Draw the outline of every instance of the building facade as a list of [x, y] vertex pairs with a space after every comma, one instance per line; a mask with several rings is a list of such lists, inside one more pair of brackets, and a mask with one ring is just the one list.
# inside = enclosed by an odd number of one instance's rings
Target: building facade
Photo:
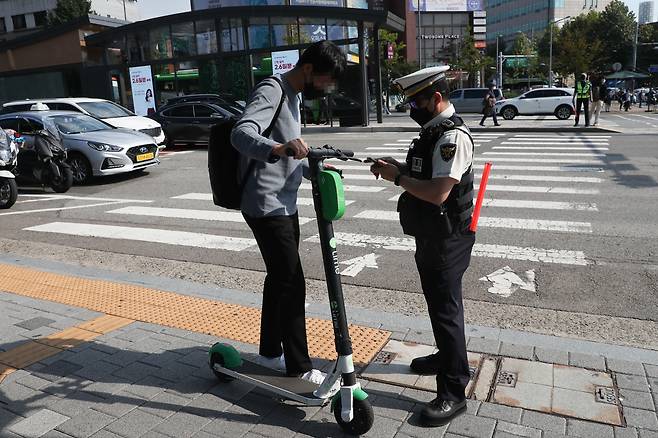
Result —
[[[2, 0], [0, 4], [0, 39], [12, 38], [19, 34], [38, 30], [46, 25], [48, 13], [57, 7], [57, 0]], [[139, 21], [139, 14], [137, 0], [92, 0], [92, 10], [99, 16], [130, 21]]]
[[655, 2], [653, 0], [649, 1], [644, 1], [639, 3], [639, 8], [638, 21], [640, 25], [653, 22]]
[[485, 0], [487, 15], [487, 43], [495, 43], [497, 36], [507, 43], [512, 43], [516, 38], [516, 34], [520, 31], [530, 38], [539, 37], [548, 27], [549, 23], [559, 20], [568, 16], [572, 17], [595, 10], [600, 12], [613, 0]]

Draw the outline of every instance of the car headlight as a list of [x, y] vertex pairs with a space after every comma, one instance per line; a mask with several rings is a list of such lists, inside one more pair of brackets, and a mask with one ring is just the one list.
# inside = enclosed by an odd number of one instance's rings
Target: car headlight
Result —
[[122, 147], [101, 143], [96, 142], [88, 141], [88, 145], [92, 148], [98, 151], [113, 152], [118, 152], [122, 150]]

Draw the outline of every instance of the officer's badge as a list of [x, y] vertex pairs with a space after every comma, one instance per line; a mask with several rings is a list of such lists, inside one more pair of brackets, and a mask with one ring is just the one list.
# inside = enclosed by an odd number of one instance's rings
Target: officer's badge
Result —
[[446, 143], [440, 145], [440, 150], [441, 156], [444, 161], [448, 162], [454, 158], [456, 151], [457, 145], [453, 143]]
[[422, 167], [423, 159], [421, 158], [413, 157], [412, 160], [412, 169], [410, 169], [414, 172], [422, 172]]

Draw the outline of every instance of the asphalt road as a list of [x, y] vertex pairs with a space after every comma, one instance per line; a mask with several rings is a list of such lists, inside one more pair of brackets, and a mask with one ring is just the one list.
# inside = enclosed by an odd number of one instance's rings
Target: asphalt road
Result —
[[[630, 318], [643, 321], [658, 321], [658, 229], [656, 195], [658, 184], [658, 149], [656, 137], [638, 129], [637, 134], [495, 133], [477, 133], [476, 166], [490, 160], [494, 165], [478, 234], [475, 255], [464, 279], [464, 297], [482, 313], [469, 315], [471, 322], [488, 322], [487, 309], [527, 309], [535, 320], [553, 310], [589, 315]], [[11, 210], [0, 212], [0, 251], [122, 270], [186, 278], [258, 292], [262, 283], [263, 262], [249, 232], [240, 217], [226, 216], [210, 202], [205, 150], [178, 150], [165, 153], [160, 166], [143, 173], [97, 180], [91, 185], [76, 187], [63, 196], [39, 189], [21, 189], [19, 201]], [[333, 225], [340, 236], [339, 255], [349, 301], [365, 307], [408, 306], [409, 313], [422, 313], [423, 304], [413, 258], [413, 244], [397, 224], [394, 198], [401, 191], [392, 184], [372, 179], [365, 165], [350, 162], [343, 166], [348, 204], [345, 217]], [[413, 133], [376, 133], [308, 134], [307, 143], [317, 146], [327, 143], [356, 151], [358, 156], [401, 154]], [[300, 205], [300, 217], [309, 219], [301, 226], [303, 263], [309, 282], [309, 297], [321, 299], [323, 274], [312, 205]], [[300, 198], [310, 198], [310, 191], [302, 187]], [[89, 237], [99, 233], [107, 237]]]

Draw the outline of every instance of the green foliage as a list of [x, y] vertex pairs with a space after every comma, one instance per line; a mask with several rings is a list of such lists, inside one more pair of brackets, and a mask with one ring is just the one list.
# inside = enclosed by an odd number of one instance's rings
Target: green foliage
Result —
[[[379, 32], [380, 48], [380, 66], [382, 74], [383, 90], [393, 94], [398, 94], [397, 88], [392, 86], [393, 80], [411, 73], [419, 69], [417, 63], [410, 63], [406, 61], [405, 54], [406, 45], [398, 40], [398, 34], [380, 28]], [[388, 59], [388, 48], [390, 44], [393, 49], [393, 55], [391, 59]], [[374, 41], [371, 37], [370, 42], [370, 53], [377, 49], [373, 47]]]
[[91, 9], [91, 0], [58, 0], [56, 8], [48, 15], [48, 21], [49, 25], [58, 25], [95, 13]]
[[452, 67], [453, 69], [465, 71], [469, 74], [469, 79], [470, 85], [475, 85], [475, 79], [484, 68], [485, 79], [488, 74], [489, 67], [495, 66], [495, 62], [494, 58], [482, 54], [480, 50], [475, 47], [475, 42], [472, 34], [471, 27], [467, 28], [459, 46], [459, 56], [453, 60]]
[[627, 67], [632, 67], [633, 42], [635, 34], [636, 26], [635, 16], [621, 0], [613, 0], [601, 13], [597, 24], [597, 28], [591, 30], [596, 33], [597, 38], [602, 44], [603, 49], [599, 55], [598, 62], [607, 68], [614, 63], [618, 62]]

